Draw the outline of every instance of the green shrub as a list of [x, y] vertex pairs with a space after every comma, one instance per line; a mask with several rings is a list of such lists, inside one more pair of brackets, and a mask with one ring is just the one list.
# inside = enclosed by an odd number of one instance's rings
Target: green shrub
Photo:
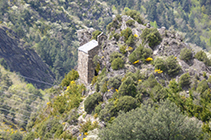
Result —
[[122, 96], [124, 97], [120, 97], [118, 100], [117, 104], [116, 105], [116, 109], [118, 113], [120, 110], [126, 112], [127, 112], [138, 107], [138, 103], [136, 99], [130, 96]]
[[108, 30], [106, 31], [110, 31], [112, 27], [115, 29], [117, 29], [121, 27], [121, 23], [122, 19], [120, 15], [117, 15], [115, 19], [113, 19], [113, 21], [107, 25], [106, 29]]
[[152, 48], [153, 48], [157, 45], [160, 44], [160, 43], [162, 40], [161, 36], [157, 29], [155, 28], [145, 28], [143, 31], [142, 35], [141, 33], [141, 37], [144, 43], [145, 42], [150, 44], [148, 45]]
[[165, 87], [164, 89], [160, 84], [155, 85], [153, 88], [151, 88], [149, 92], [150, 92], [150, 95], [151, 99], [152, 99], [156, 102], [158, 102], [162, 100], [164, 100], [168, 97], [168, 93]]
[[184, 87], [189, 87], [191, 83], [190, 81], [190, 77], [189, 73], [186, 73], [182, 75], [179, 80], [179, 86], [183, 88]]
[[124, 80], [119, 88], [119, 94], [123, 96], [128, 95], [134, 97], [136, 96], [137, 92], [136, 93], [136, 88], [133, 78], [129, 76], [129, 77], [126, 78], [126, 80]]
[[97, 40], [97, 36], [102, 33], [100, 32], [102, 31], [96, 30], [92, 33], [92, 39], [93, 39]]
[[205, 79], [201, 81], [200, 81], [196, 90], [197, 92], [202, 93], [209, 88], [207, 81]]
[[123, 68], [124, 66], [124, 60], [121, 58], [116, 58], [112, 61], [111, 66], [113, 70], [118, 70]]
[[127, 46], [123, 45], [121, 46], [120, 47], [120, 51], [123, 55], [124, 54], [128, 51], [126, 51]]
[[114, 104], [113, 101], [110, 101], [109, 103], [105, 105], [104, 109], [101, 110], [99, 114], [99, 116], [100, 120], [108, 122], [112, 116], [116, 116], [117, 114], [117, 112]]
[[100, 85], [100, 91], [103, 93], [107, 92], [108, 88], [107, 90], [107, 85], [108, 79], [109, 78], [105, 77], [101, 80]]
[[185, 48], [182, 49], [180, 53], [180, 59], [181, 59], [187, 62], [188, 61], [191, 59], [192, 59], [192, 53], [191, 49], [189, 49], [185, 47]]
[[177, 83], [175, 79], [174, 79], [170, 81], [168, 87], [169, 85], [170, 90], [174, 93], [176, 93], [180, 91], [179, 85]]
[[207, 81], [207, 82], [211, 83], [211, 77], [210, 75]]
[[158, 58], [154, 61], [155, 69], [159, 69], [163, 71], [166, 71], [167, 67], [166, 69], [165, 61], [161, 58]]
[[210, 66], [211, 65], [211, 61], [210, 60], [207, 56], [205, 52], [201, 50], [202, 51], [200, 51], [195, 54], [195, 58], [199, 60], [200, 61], [204, 62], [206, 65]]
[[135, 43], [135, 39], [134, 35], [131, 34], [126, 42], [127, 45], [133, 45]]
[[206, 72], [203, 72], [203, 77], [206, 78], [207, 78], [207, 76]]
[[157, 85], [158, 85], [158, 83], [153, 74], [151, 74], [147, 80], [148, 84], [148, 87], [152, 88]]
[[6, 60], [3, 58], [1, 58], [0, 61], [0, 65], [2, 65], [5, 69], [9, 70], [9, 65], [8, 65]]
[[152, 54], [152, 50], [148, 48], [146, 48], [141, 45], [139, 45], [129, 56], [129, 61], [132, 63], [135, 61], [140, 59], [145, 62], [145, 59], [151, 56]]
[[121, 77], [120, 76], [117, 76], [110, 78], [108, 82], [109, 89], [110, 88], [114, 87], [112, 88], [117, 89], [118, 89], [121, 84]]
[[102, 109], [102, 105], [101, 107], [102, 103], [99, 103], [95, 108], [95, 113], [99, 114]]
[[54, 138], [59, 138], [60, 136], [63, 132], [63, 126], [61, 125], [60, 124], [58, 128], [57, 126], [57, 129], [54, 135]]
[[126, 113], [121, 113], [117, 118], [113, 120], [113, 122], [106, 127], [100, 131], [98, 135], [101, 140], [114, 140], [112, 139], [121, 140], [130, 140], [134, 139], [145, 140], [155, 140], [155, 139], [159, 140], [168, 139], [168, 140], [173, 139], [202, 139], [203, 134], [204, 134], [198, 120], [196, 119], [190, 119], [182, 113], [178, 107], [173, 103], [168, 100], [157, 105], [160, 107], [148, 105], [142, 105], [141, 107]]
[[135, 22], [135, 21], [131, 19], [127, 21], [126, 24], [128, 26], [134, 26]]
[[114, 52], [110, 54], [110, 61], [111, 63], [114, 59], [119, 58], [123, 58], [123, 55], [121, 53], [117, 52]]
[[65, 74], [65, 78], [62, 80], [61, 85], [62, 87], [67, 86], [69, 86], [70, 82], [79, 78], [79, 76], [78, 72], [73, 69], [66, 75]]
[[135, 20], [140, 24], [143, 24], [143, 18], [142, 18], [140, 13], [138, 11], [134, 10], [129, 10], [124, 13], [129, 16]]
[[95, 93], [87, 97], [87, 98], [84, 103], [85, 110], [87, 113], [91, 113], [94, 109], [96, 106], [97, 104], [98, 106], [99, 102], [103, 101], [103, 98], [101, 94], [97, 92], [95, 92]]
[[131, 28], [126, 28], [126, 29], [121, 31], [121, 36], [124, 36], [124, 41], [126, 42], [131, 35], [132, 35], [132, 31]]
[[173, 56], [169, 56], [166, 60], [167, 73], [172, 76], [174, 76], [178, 74], [180, 72], [181, 68], [174, 56], [172, 55]]

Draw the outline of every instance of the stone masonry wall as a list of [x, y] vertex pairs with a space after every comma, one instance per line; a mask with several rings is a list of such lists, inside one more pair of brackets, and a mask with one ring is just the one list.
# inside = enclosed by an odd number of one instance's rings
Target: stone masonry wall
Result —
[[88, 82], [88, 61], [89, 63], [88, 58], [88, 54], [85, 53], [81, 51], [78, 51], [78, 70], [77, 68], [80, 78], [81, 82], [85, 84], [85, 86]]

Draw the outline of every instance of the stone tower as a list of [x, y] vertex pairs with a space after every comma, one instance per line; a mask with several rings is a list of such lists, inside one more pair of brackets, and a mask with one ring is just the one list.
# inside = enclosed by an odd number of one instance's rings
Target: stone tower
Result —
[[95, 68], [92, 59], [93, 61], [94, 56], [98, 54], [100, 48], [106, 46], [106, 41], [107, 37], [102, 33], [101, 34], [97, 36], [97, 41], [95, 40], [94, 39], [83, 45], [78, 48], [78, 67], [77, 69], [79, 74], [80, 80], [80, 81], [86, 85], [90, 84], [92, 80], [92, 79], [96, 74]]

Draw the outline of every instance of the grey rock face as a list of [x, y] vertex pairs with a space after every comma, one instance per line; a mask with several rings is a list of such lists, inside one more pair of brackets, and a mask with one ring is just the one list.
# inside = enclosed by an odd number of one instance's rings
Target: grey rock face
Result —
[[[54, 75], [47, 65], [44, 63], [34, 50], [30, 49], [26, 49], [18, 47], [22, 43], [13, 31], [5, 27], [0, 27], [0, 58], [5, 58], [6, 62], [10, 69], [10, 71], [20, 73], [20, 75], [24, 76], [26, 80], [39, 88], [43, 88], [42, 89], [51, 87], [54, 81]], [[47, 83], [51, 83], [52, 84], [48, 84], [40, 83], [40, 81], [43, 81]]]
[[92, 28], [87, 28], [89, 29], [85, 29], [79, 30], [78, 29], [77, 34], [80, 44], [80, 46], [84, 45], [85, 43], [89, 42], [92, 37], [92, 33], [96, 30]]

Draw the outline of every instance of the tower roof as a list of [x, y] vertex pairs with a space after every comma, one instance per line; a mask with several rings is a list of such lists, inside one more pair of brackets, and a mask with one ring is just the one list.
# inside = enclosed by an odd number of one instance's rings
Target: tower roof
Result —
[[79, 47], [78, 50], [83, 51], [83, 52], [87, 53], [94, 48], [98, 46], [98, 42], [97, 41], [93, 39], [94, 40], [92, 40], [85, 44]]

